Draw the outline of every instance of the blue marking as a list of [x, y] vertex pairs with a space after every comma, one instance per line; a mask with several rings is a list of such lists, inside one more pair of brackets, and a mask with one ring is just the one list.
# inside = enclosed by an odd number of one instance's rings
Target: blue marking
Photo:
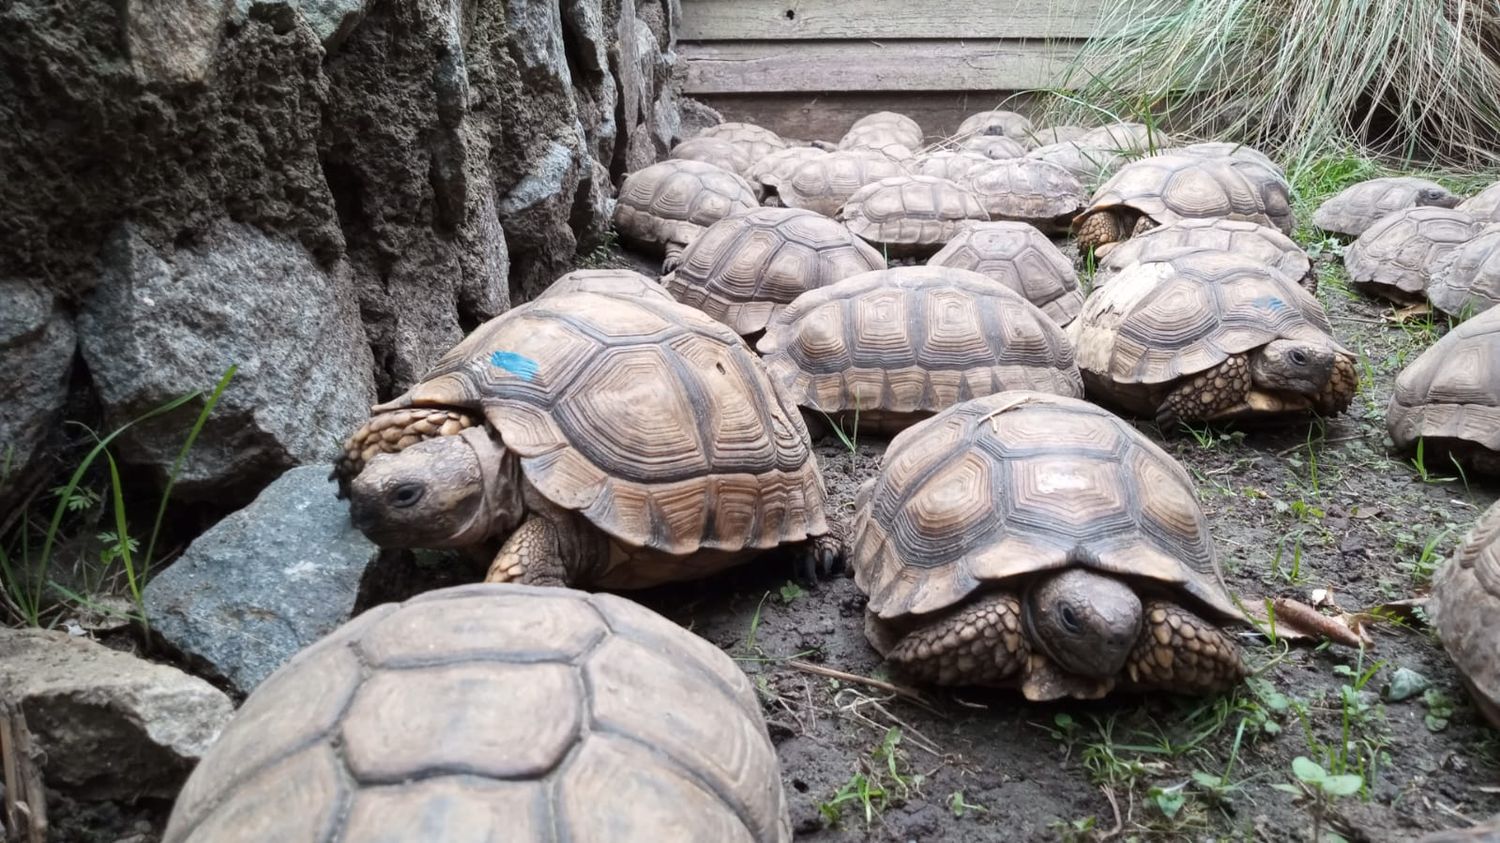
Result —
[[1264, 296], [1253, 300], [1252, 304], [1275, 312], [1279, 312], [1285, 310], [1289, 307], [1283, 300], [1278, 297], [1272, 296]]
[[538, 364], [534, 360], [519, 354], [503, 351], [493, 351], [491, 358], [491, 364], [508, 372], [528, 382], [534, 379], [539, 370]]

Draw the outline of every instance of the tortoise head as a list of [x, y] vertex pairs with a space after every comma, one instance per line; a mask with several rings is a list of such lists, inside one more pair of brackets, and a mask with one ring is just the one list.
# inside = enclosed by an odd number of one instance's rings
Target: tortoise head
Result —
[[1462, 198], [1444, 189], [1436, 187], [1425, 187], [1418, 190], [1415, 204], [1419, 206], [1429, 206], [1447, 208], [1454, 208]]
[[509, 531], [519, 519], [519, 476], [503, 445], [491, 436], [487, 427], [473, 427], [457, 435], [441, 436], [416, 443], [397, 452], [376, 454], [350, 482], [351, 522], [379, 546], [437, 548], [476, 546], [501, 531]]
[[1249, 362], [1253, 384], [1260, 389], [1295, 393], [1300, 395], [1317, 396], [1334, 374], [1340, 355], [1330, 344], [1299, 340], [1282, 339], [1273, 341], [1254, 354]]
[[1081, 568], [1073, 568], [1051, 576], [1032, 587], [1026, 596], [1023, 611], [1032, 643], [1065, 671], [1085, 677], [1101, 678], [1117, 676], [1123, 668], [1140, 635], [1143, 614], [1141, 599], [1128, 584], [1112, 577]]

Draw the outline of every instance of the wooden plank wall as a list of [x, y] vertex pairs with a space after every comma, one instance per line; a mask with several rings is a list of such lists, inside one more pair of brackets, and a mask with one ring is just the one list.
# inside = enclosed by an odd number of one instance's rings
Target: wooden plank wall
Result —
[[1015, 92], [1055, 85], [1084, 42], [1097, 31], [1104, 0], [688, 0], [683, 0], [678, 50], [683, 66], [683, 92], [719, 110], [727, 118], [758, 122], [793, 138], [835, 140], [862, 114], [887, 108], [910, 114], [933, 136], [950, 133], [966, 114], [998, 106], [1025, 108], [1026, 99]]

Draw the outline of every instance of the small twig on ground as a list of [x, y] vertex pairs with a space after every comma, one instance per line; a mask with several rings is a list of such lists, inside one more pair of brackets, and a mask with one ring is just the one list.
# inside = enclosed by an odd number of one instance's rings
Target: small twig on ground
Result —
[[863, 685], [910, 699], [929, 708], [933, 708], [932, 703], [917, 691], [882, 680], [851, 673], [791, 658], [785, 663], [789, 666], [802, 671]]
[[1281, 596], [1273, 601], [1276, 625], [1280, 627], [1284, 626], [1311, 635], [1328, 639], [1333, 642], [1357, 649], [1361, 649], [1367, 646], [1358, 633], [1341, 622], [1336, 617], [1327, 616], [1304, 604]]
[[[851, 718], [864, 724], [882, 735], [893, 725], [901, 727], [904, 738], [908, 744], [939, 758], [944, 757], [940, 747], [908, 722], [893, 714], [884, 704], [894, 697], [879, 699], [865, 695], [853, 688], [845, 688], [835, 695], [834, 701], [837, 708]], [[879, 722], [864, 713], [864, 708], [873, 708], [888, 722]], [[853, 696], [853, 701], [846, 703], [839, 703], [840, 697]]]
[[1101, 786], [1101, 790], [1104, 794], [1111, 807], [1114, 819], [1114, 823], [1113, 828], [1098, 838], [1102, 841], [1110, 839], [1121, 833], [1124, 827], [1117, 801], [1112, 789], [1106, 786]]
[[[1347, 436], [1331, 438], [1322, 440], [1321, 446], [1361, 440], [1367, 438], [1365, 434], [1356, 434]], [[1282, 457], [1287, 456], [1297, 451], [1306, 449], [1308, 444], [1304, 442], [1281, 450], [1275, 453], [1277, 456]]]

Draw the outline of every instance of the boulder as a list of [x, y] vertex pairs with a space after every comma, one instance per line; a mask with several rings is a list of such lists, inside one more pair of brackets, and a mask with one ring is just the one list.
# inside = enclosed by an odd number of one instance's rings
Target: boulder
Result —
[[68, 395], [69, 378], [75, 356], [75, 338], [72, 323], [50, 292], [37, 283], [0, 279], [0, 376], [0, 394], [6, 397], [0, 404], [0, 511], [9, 511], [29, 490], [23, 478], [36, 476], [26, 470], [36, 450], [61, 421], [61, 412]]
[[225, 694], [208, 683], [168, 665], [150, 662], [82, 638], [52, 631], [0, 629], [0, 699], [19, 706], [42, 758], [42, 777], [48, 787], [85, 799], [171, 798], [233, 714], [233, 705]]
[[347, 502], [337, 499], [326, 466], [303, 466], [290, 470], [267, 487], [249, 506], [225, 518], [193, 542], [177, 561], [150, 581], [145, 592], [145, 608], [151, 628], [169, 644], [246, 694], [292, 656], [351, 618], [365, 570], [380, 557], [379, 549], [350, 525]]

